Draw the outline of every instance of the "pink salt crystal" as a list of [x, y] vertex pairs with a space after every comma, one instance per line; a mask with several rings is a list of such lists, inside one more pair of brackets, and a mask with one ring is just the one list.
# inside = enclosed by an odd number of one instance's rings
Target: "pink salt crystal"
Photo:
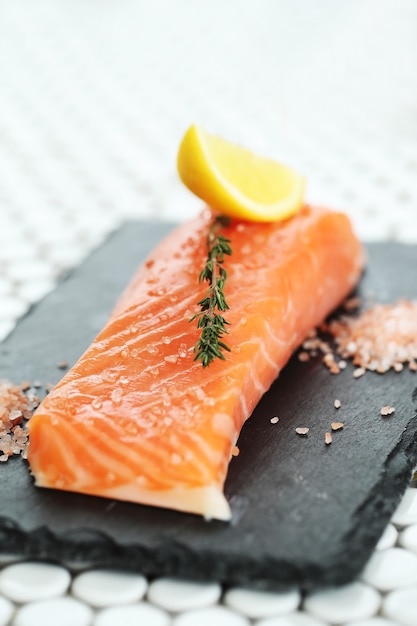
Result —
[[365, 373], [366, 372], [365, 368], [361, 367], [359, 367], [355, 369], [353, 373], [353, 377], [356, 378], [362, 377]]
[[388, 416], [394, 413], [395, 412], [395, 408], [389, 405], [385, 406], [383, 406], [380, 411], [381, 415], [384, 416]]

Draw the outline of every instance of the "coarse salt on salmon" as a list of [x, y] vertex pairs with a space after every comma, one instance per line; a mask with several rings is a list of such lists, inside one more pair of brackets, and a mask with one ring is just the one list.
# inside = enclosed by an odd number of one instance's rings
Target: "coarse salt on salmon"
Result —
[[223, 494], [223, 487], [231, 455], [243, 423], [309, 331], [318, 324], [348, 295], [359, 279], [364, 263], [363, 251], [345, 215], [324, 209], [305, 206], [298, 214], [285, 222], [269, 223], [232, 222], [223, 232], [231, 241], [233, 254], [225, 260], [228, 274], [225, 290], [230, 309], [227, 313], [229, 335], [225, 338], [231, 349], [224, 361], [216, 358], [207, 369], [195, 361], [193, 349], [200, 335], [195, 323], [189, 322], [206, 290], [197, 280], [206, 258], [206, 238], [213, 215], [208, 209], [196, 218], [180, 226], [161, 242], [138, 271], [118, 302], [106, 326], [79, 360], [44, 400], [29, 423], [30, 439], [29, 462], [37, 485], [176, 509], [223, 520], [231, 519], [230, 508]]

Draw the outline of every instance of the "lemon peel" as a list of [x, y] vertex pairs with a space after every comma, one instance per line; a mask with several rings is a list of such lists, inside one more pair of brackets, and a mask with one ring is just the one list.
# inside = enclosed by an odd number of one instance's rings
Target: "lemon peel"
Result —
[[195, 194], [215, 210], [227, 216], [245, 220], [266, 222], [283, 220], [290, 217], [298, 211], [303, 204], [305, 180], [301, 174], [289, 167], [270, 159], [257, 155], [246, 149], [207, 132], [197, 125], [192, 125], [184, 135], [179, 148], [177, 160], [178, 173], [183, 183]]

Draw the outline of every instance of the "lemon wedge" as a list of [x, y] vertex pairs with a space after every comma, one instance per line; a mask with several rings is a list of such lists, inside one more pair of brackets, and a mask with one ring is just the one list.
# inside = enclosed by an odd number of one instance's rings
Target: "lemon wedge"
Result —
[[286, 219], [298, 211], [303, 203], [305, 180], [303, 176], [289, 167], [269, 159], [254, 154], [250, 151], [204, 131], [200, 126], [192, 125], [185, 134], [180, 145], [177, 161], [178, 172], [183, 183], [196, 195], [214, 209], [227, 216], [245, 220], [266, 222]]

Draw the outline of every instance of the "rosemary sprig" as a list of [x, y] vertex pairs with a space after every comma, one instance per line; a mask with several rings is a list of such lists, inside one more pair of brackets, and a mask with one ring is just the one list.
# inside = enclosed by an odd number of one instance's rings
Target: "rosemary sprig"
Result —
[[207, 367], [216, 358], [225, 359], [223, 351], [230, 351], [229, 347], [221, 338], [228, 332], [225, 325], [230, 324], [221, 313], [229, 309], [224, 292], [224, 288], [227, 277], [227, 272], [223, 265], [225, 256], [233, 254], [230, 245], [230, 240], [217, 231], [231, 223], [227, 216], [216, 216], [211, 225], [207, 238], [208, 253], [205, 265], [199, 276], [199, 282], [207, 282], [209, 287], [203, 299], [198, 302], [201, 310], [188, 321], [192, 322], [197, 319], [197, 328], [201, 329], [201, 335], [194, 348], [195, 360], [201, 360], [202, 366]]

